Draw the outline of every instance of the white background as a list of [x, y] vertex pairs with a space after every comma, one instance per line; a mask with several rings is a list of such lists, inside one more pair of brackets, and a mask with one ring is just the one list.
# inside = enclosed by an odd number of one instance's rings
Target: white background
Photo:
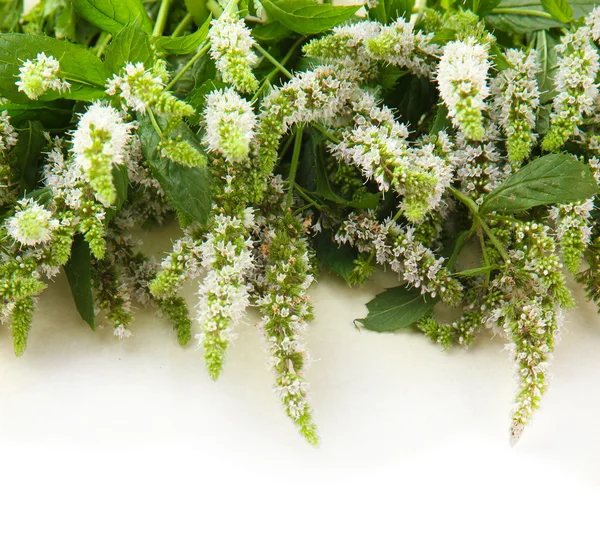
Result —
[[365, 314], [364, 304], [385, 285], [379, 279], [362, 288], [350, 290], [336, 278], [324, 276], [312, 291], [316, 317], [307, 339], [316, 361], [308, 374], [323, 445], [315, 450], [301, 440], [270, 391], [271, 377], [266, 371], [262, 345], [251, 317], [242, 328], [219, 383], [213, 383], [205, 373], [201, 352], [178, 346], [168, 324], [145, 311], [136, 315], [133, 339], [119, 343], [106, 328], [92, 333], [79, 318], [62, 277], [42, 295], [26, 354], [18, 360], [13, 356], [7, 329], [0, 329], [0, 540], [232, 539], [241, 537], [269, 539], [510, 539], [597, 539], [600, 469], [600, 319], [593, 306], [584, 303], [570, 314], [552, 366], [553, 382], [534, 421], [515, 449], [508, 446], [508, 426], [515, 384], [502, 342], [487, 336], [472, 350], [444, 352], [413, 331], [384, 336], [355, 329], [352, 320]]

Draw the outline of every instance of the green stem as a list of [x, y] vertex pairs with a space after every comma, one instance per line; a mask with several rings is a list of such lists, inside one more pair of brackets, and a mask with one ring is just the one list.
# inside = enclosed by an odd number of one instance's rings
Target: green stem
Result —
[[295, 190], [300, 193], [301, 197], [307, 201], [312, 204], [309, 206], [313, 206], [316, 208], [321, 211], [323, 210], [323, 206], [319, 204], [311, 197], [297, 184], [295, 184], [294, 187]]
[[105, 50], [112, 37], [112, 35], [108, 33], [102, 32], [96, 44], [95, 49], [96, 56], [99, 58], [101, 57]]
[[153, 31], [151, 36], [162, 36], [167, 22], [168, 16], [169, 11], [172, 0], [161, 0], [161, 3]]
[[154, 128], [157, 133], [161, 138], [163, 137], [163, 133], [154, 115], [153, 111], [149, 109], [148, 112], [151, 122], [152, 123]]
[[222, 14], [224, 10], [223, 9], [219, 4], [219, 3], [214, 0], [208, 0], [207, 4], [206, 2], [206, 7], [210, 10], [214, 17], [217, 18]]
[[531, 16], [544, 18], [549, 19], [553, 19], [552, 15], [545, 12], [534, 10], [525, 9], [517, 8], [496, 8], [491, 11], [491, 14], [502, 14], [526, 16]]
[[258, 43], [254, 43], [253, 46], [258, 51], [283, 73], [288, 77], [291, 78], [293, 77], [293, 74], [284, 66], [260, 45]]
[[328, 138], [330, 141], [338, 145], [341, 141], [326, 128], [320, 124], [315, 122], [311, 124], [315, 128]]
[[194, 64], [196, 61], [210, 49], [210, 43], [205, 43], [183, 68], [179, 71], [166, 87], [165, 90], [170, 90], [180, 79]]
[[193, 17], [190, 13], [188, 13], [177, 26], [171, 35], [171, 37], [177, 37], [183, 33], [183, 32], [189, 25], [192, 21]]
[[297, 126], [294, 145], [288, 180], [287, 206], [291, 207], [295, 185], [295, 179], [299, 163], [299, 158], [301, 149], [302, 139], [304, 128], [303, 126]]
[[[253, 103], [255, 102], [262, 92], [265, 86], [271, 83], [272, 79], [276, 76], [275, 75], [281, 70], [277, 67], [269, 73], [265, 78], [260, 87], [253, 97], [251, 101]], [[299, 45], [303, 42], [305, 38], [301, 37], [294, 43], [288, 52], [281, 61], [281, 65], [285, 66], [295, 51], [298, 45]]]
[[[482, 251], [482, 255], [484, 268], [488, 268], [490, 266], [488, 253], [486, 247], [484, 237], [481, 228], [477, 228], [477, 234], [480, 242], [480, 246]], [[490, 278], [491, 276], [489, 270], [487, 273], [486, 271], [485, 287], [489, 287]]]

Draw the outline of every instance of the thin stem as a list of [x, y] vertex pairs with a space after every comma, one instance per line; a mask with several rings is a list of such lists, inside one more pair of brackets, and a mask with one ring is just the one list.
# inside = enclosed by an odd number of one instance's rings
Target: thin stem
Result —
[[[477, 228], [477, 234], [479, 239], [482, 252], [483, 264], [484, 267], [487, 268], [490, 266], [488, 253], [483, 234], [481, 228]], [[486, 272], [485, 287], [488, 287], [490, 280], [490, 271]]]
[[157, 133], [161, 138], [163, 137], [163, 133], [156, 119], [152, 110], [148, 110], [148, 112], [151, 122], [152, 123], [154, 128]]
[[167, 22], [168, 16], [169, 11], [172, 0], [161, 0], [161, 3], [153, 31], [151, 36], [162, 36]]
[[108, 33], [102, 32], [96, 44], [96, 55], [99, 59], [101, 57], [105, 50], [112, 37], [112, 35]]
[[341, 141], [326, 128], [320, 124], [315, 122], [311, 124], [315, 128], [328, 138], [330, 141], [338, 145]]
[[290, 169], [288, 177], [288, 183], [287, 206], [291, 207], [295, 185], [295, 179], [299, 163], [299, 158], [301, 149], [304, 126], [299, 126], [296, 130], [292, 159], [290, 166]]
[[289, 78], [293, 78], [293, 74], [291, 72], [269, 53], [258, 43], [254, 43], [253, 46], [258, 51], [283, 73]]
[[208, 0], [207, 4], [206, 2], [206, 7], [211, 11], [215, 18], [218, 18], [223, 12], [224, 11], [217, 1], [213, 0]]
[[192, 21], [193, 17], [190, 13], [187, 13], [185, 17], [182, 20], [177, 26], [171, 35], [171, 37], [177, 37], [183, 33], [183, 32], [189, 25]]
[[170, 90], [180, 79], [194, 64], [198, 59], [210, 49], [210, 43], [205, 43], [192, 58], [188, 62], [175, 76], [166, 87], [165, 90]]
[[553, 19], [552, 15], [545, 12], [534, 10], [525, 9], [517, 8], [496, 8], [491, 11], [491, 14], [509, 14], [525, 16], [532, 16], [550, 19]]
[[467, 206], [475, 216], [479, 214], [479, 208], [475, 202], [469, 197], [465, 194], [461, 192], [453, 186], [450, 186], [449, 189], [453, 196]]
[[311, 197], [305, 192], [303, 188], [301, 188], [298, 184], [294, 184], [294, 189], [300, 193], [301, 197], [307, 201], [312, 204], [309, 206], [313, 206], [316, 208], [321, 211], [323, 210], [323, 206], [319, 204]]

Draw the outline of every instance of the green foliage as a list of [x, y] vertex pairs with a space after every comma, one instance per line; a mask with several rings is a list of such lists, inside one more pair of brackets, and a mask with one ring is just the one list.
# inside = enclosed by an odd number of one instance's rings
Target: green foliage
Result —
[[437, 300], [426, 297], [417, 289], [404, 286], [399, 286], [385, 290], [367, 303], [368, 315], [364, 318], [355, 320], [368, 329], [379, 332], [390, 332], [409, 327], [431, 311]]
[[20, 195], [24, 195], [36, 189], [39, 177], [39, 170], [41, 165], [42, 153], [46, 146], [47, 142], [42, 124], [37, 121], [27, 121], [24, 126], [19, 132], [19, 138], [13, 154], [15, 159], [15, 168], [17, 173], [15, 181], [19, 184]]
[[95, 318], [94, 299], [92, 289], [91, 274], [92, 266], [90, 250], [88, 243], [80, 236], [76, 236], [72, 246], [71, 257], [64, 267], [66, 274], [76, 307], [83, 320], [89, 325], [93, 331], [95, 328]]
[[138, 21], [136, 21], [132, 24], [128, 24], [121, 29], [112, 40], [106, 50], [104, 61], [107, 78], [117, 73], [128, 63], [143, 63], [145, 67], [149, 69], [154, 65], [156, 58], [148, 36], [142, 29]]
[[152, 32], [152, 23], [145, 10], [141, 0], [73, 0], [73, 4], [77, 12], [81, 17], [100, 29], [109, 33], [116, 34], [128, 24], [138, 21], [143, 31], [149, 34]]

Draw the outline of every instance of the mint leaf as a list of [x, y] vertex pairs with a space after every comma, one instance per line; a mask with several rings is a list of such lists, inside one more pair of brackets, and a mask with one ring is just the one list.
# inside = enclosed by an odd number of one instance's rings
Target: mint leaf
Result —
[[63, 93], [48, 91], [43, 95], [39, 97], [38, 102], [55, 100], [59, 98], [87, 101], [102, 99], [104, 95], [105, 76], [103, 63], [90, 51], [78, 45], [45, 36], [38, 36], [23, 34], [0, 34], [0, 95], [9, 100], [16, 103], [32, 103], [24, 93], [18, 91], [16, 84], [19, 73], [19, 69], [27, 59], [35, 59], [38, 53], [43, 52], [56, 58], [60, 63], [60, 76], [71, 83], [71, 89]]
[[591, 169], [573, 156], [565, 154], [549, 154], [535, 160], [510, 177], [494, 190], [486, 196], [480, 209], [482, 213], [494, 211], [505, 212], [514, 212], [526, 210], [539, 205], [550, 205], [581, 201], [599, 193], [598, 186]]
[[26, 125], [27, 121], [34, 120], [41, 122], [45, 129], [64, 129], [70, 124], [73, 113], [73, 102], [65, 100], [56, 100], [52, 102], [43, 102], [39, 103], [33, 102], [22, 104], [8, 102], [2, 106], [2, 110], [6, 110], [11, 118], [11, 123], [16, 127], [22, 127]]
[[332, 240], [332, 234], [329, 230], [313, 236], [313, 246], [315, 250], [319, 264], [325, 268], [330, 270], [342, 277], [348, 283], [354, 266], [354, 262], [358, 255], [358, 251], [354, 248], [345, 244], [340, 246]]
[[13, 154], [16, 158], [16, 165], [18, 172], [16, 179], [18, 182], [21, 196], [33, 191], [37, 186], [39, 176], [40, 162], [43, 155], [43, 151], [47, 144], [42, 124], [38, 121], [27, 121], [25, 127], [19, 131], [17, 144], [15, 147]]
[[496, 28], [503, 31], [511, 33], [525, 33], [562, 26], [561, 22], [548, 17], [544, 9], [540, 0], [502, 0], [486, 18], [486, 21]]
[[196, 51], [201, 44], [207, 39], [210, 26], [211, 17], [208, 17], [202, 26], [193, 33], [185, 36], [176, 37], [164, 36], [153, 38], [153, 44], [159, 49], [167, 54], [186, 55]]
[[[158, 147], [161, 138], [156, 132], [148, 116], [139, 115], [138, 119], [140, 127], [138, 132], [141, 140], [144, 155], [153, 174], [160, 184], [172, 205], [187, 219], [191, 222], [195, 221], [205, 224], [211, 208], [210, 181], [211, 177], [207, 167], [199, 167], [191, 168], [177, 164], [168, 159], [161, 156]], [[175, 137], [179, 135], [200, 150], [200, 145], [195, 135], [185, 123], [181, 123], [178, 129], [173, 131], [170, 136]], [[159, 123], [166, 124], [159, 119]]]
[[399, 286], [384, 291], [366, 304], [369, 312], [366, 318], [357, 319], [365, 328], [379, 332], [390, 332], [408, 327], [419, 320], [429, 312], [438, 301], [423, 295], [419, 289], [413, 288], [409, 289], [405, 286]]
[[71, 253], [71, 258], [64, 267], [65, 272], [73, 297], [76, 307], [83, 320], [87, 322], [91, 329], [95, 331], [95, 319], [94, 300], [91, 282], [91, 258], [89, 246], [82, 236], [77, 235], [74, 240]]
[[566, 23], [572, 20], [573, 16], [573, 11], [571, 7], [567, 2], [567, 0], [541, 0], [541, 3], [544, 9], [556, 20], [563, 23]]
[[114, 74], [118, 74], [123, 67], [128, 63], [143, 63], [146, 68], [152, 67], [155, 62], [155, 55], [152, 49], [148, 35], [142, 31], [140, 24], [136, 21], [135, 23], [126, 25], [114, 38], [106, 50], [105, 59], [106, 76], [109, 78]]
[[73, 0], [73, 4], [76, 11], [81, 17], [100, 29], [112, 34], [117, 34], [125, 25], [133, 23], [137, 20], [145, 33], [151, 34], [153, 26], [151, 21], [145, 10], [141, 0]]
[[318, 4], [312, 0], [262, 0], [261, 2], [270, 19], [279, 22], [291, 30], [303, 35], [317, 34], [330, 29], [337, 25], [350, 19], [361, 6], [359, 5], [337, 7], [329, 4]]

